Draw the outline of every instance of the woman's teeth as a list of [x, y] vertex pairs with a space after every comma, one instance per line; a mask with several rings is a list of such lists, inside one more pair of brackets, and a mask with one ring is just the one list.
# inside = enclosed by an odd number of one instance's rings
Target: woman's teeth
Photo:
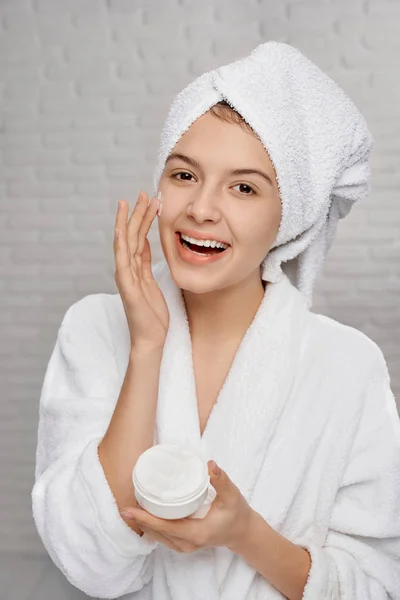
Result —
[[[189, 250], [193, 253], [201, 256], [214, 254], [218, 253], [222, 253], [225, 249], [225, 248], [205, 246], [203, 245], [198, 245], [184, 240], [182, 236], [180, 236], [180, 242], [183, 247]], [[188, 239], [193, 239], [192, 237]]]
[[209, 254], [213, 254], [222, 252], [226, 249], [217, 248], [213, 248], [191, 245], [190, 243], [186, 242], [183, 240], [181, 240], [182, 246], [187, 249], [191, 251], [192, 253], [202, 255]]
[[192, 246], [202, 247], [209, 248], [217, 248], [221, 250], [225, 250], [230, 246], [222, 242], [218, 242], [215, 240], [198, 240], [194, 238], [188, 236], [180, 233], [182, 243], [184, 241]]

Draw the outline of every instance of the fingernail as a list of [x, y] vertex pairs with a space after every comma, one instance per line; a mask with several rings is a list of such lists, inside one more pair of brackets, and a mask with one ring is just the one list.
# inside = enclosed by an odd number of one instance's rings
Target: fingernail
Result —
[[131, 519], [134, 518], [132, 514], [130, 512], [126, 511], [121, 511], [120, 513], [123, 517]]
[[216, 463], [214, 462], [212, 465], [211, 470], [214, 475], [218, 476], [220, 473], [220, 469]]
[[118, 200], [118, 211], [121, 207], [121, 202], [122, 201]]

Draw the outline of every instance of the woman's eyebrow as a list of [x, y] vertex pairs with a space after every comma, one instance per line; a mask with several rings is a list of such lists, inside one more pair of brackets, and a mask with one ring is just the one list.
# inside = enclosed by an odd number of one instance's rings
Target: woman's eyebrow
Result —
[[[258, 169], [235, 169], [228, 172], [229, 175], [243, 175], [256, 174], [262, 177], [273, 187], [273, 183], [271, 179], [268, 174]], [[166, 164], [170, 161], [174, 159], [182, 160], [183, 161], [198, 169], [201, 169], [200, 163], [195, 159], [180, 153], [171, 153], [166, 160]]]
[[258, 169], [236, 169], [229, 171], [230, 176], [231, 175], [245, 175], [256, 174], [262, 177], [273, 187], [273, 183], [271, 179], [268, 174]]

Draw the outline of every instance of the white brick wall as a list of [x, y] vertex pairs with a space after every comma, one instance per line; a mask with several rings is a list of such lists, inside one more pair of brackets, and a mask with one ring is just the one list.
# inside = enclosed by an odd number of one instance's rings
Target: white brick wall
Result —
[[[399, 202], [400, 180], [400, 36], [400, 2], [389, 0], [245, 0], [163, 0], [158, 2], [117, 0], [0, 0], [0, 143], [0, 228], [1, 416], [0, 457], [0, 552], [43, 553], [31, 517], [30, 493], [33, 482], [39, 392], [61, 318], [69, 305], [86, 294], [105, 291], [115, 293], [112, 239], [117, 199], [124, 198], [133, 204], [141, 187], [150, 190], [160, 130], [170, 103], [181, 88], [204, 71], [247, 54], [260, 42], [275, 39], [293, 44], [337, 80], [364, 112], [375, 139], [373, 158], [373, 191], [369, 199], [355, 209], [342, 224], [317, 289], [315, 309], [363, 330], [382, 347], [388, 362], [395, 392], [400, 392], [400, 300], [400, 211]], [[155, 261], [162, 256], [155, 228], [151, 236]]]

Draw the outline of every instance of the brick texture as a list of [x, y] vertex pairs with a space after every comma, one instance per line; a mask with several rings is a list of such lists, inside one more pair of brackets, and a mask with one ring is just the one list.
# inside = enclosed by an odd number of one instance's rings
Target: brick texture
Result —
[[[170, 103], [181, 88], [204, 71], [243, 56], [260, 43], [271, 39], [292, 43], [329, 74], [348, 92], [366, 117], [375, 139], [373, 154], [373, 192], [343, 221], [317, 286], [314, 309], [360, 329], [377, 342], [386, 356], [395, 393], [400, 393], [400, 202], [400, 59], [400, 3], [393, 0], [246, 0], [202, 0], [165, 0], [158, 2], [119, 0], [4, 0], [0, 1], [0, 276], [0, 363], [2, 386], [0, 405], [0, 552], [40, 554], [44, 553], [31, 518], [30, 492], [33, 482], [39, 396], [45, 370], [63, 314], [71, 303], [89, 293], [118, 291], [114, 283], [113, 226], [118, 198], [126, 198], [132, 207], [141, 188], [151, 191], [152, 175], [161, 127]], [[155, 227], [150, 234], [155, 261], [162, 256]]]

